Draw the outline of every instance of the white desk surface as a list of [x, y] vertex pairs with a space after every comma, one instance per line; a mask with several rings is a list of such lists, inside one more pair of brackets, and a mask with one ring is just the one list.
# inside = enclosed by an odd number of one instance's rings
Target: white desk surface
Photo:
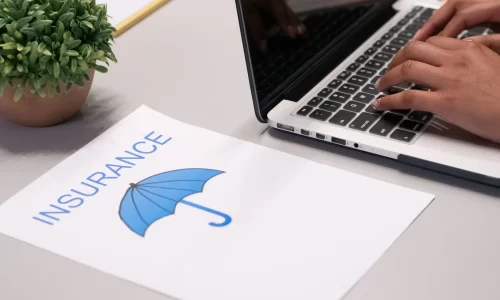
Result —
[[[441, 300], [500, 299], [500, 286], [498, 282], [500, 267], [500, 191], [495, 189], [427, 171], [369, 155], [305, 140], [269, 130], [254, 117], [233, 1], [174, 0], [169, 4], [118, 39], [115, 48], [119, 62], [108, 74], [97, 76], [89, 101], [82, 114], [73, 121], [63, 125], [46, 129], [33, 129], [21, 128], [0, 120], [0, 202], [3, 202], [143, 103], [174, 118], [222, 133], [304, 157], [319, 162], [405, 186], [417, 188], [436, 195], [436, 200], [413, 225], [351, 291], [345, 300], [381, 299], [386, 300]], [[0, 236], [0, 299], [15, 300], [51, 299], [58, 300], [118, 299], [123, 300], [167, 300], [168, 298], [22, 243]]]

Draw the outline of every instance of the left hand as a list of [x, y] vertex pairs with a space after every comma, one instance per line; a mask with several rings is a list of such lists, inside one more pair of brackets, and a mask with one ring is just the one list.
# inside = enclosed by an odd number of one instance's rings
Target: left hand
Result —
[[474, 134], [496, 142], [500, 142], [500, 56], [486, 46], [471, 41], [435, 36], [430, 38], [425, 42], [411, 42], [396, 54], [387, 71], [377, 84], [378, 91], [383, 91], [401, 83], [410, 82], [430, 87], [432, 91], [409, 90], [396, 94], [383, 97], [374, 103], [374, 107], [379, 110], [408, 109], [418, 110], [431, 112], [445, 120]]

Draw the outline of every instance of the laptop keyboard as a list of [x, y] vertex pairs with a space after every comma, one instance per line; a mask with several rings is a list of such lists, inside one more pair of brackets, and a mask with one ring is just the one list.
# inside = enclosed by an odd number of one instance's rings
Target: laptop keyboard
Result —
[[[298, 108], [295, 115], [330, 124], [405, 143], [413, 143], [434, 117], [430, 112], [406, 110], [377, 111], [371, 106], [371, 102], [388, 94], [395, 94], [409, 89], [429, 91], [427, 87], [406, 83], [396, 86], [383, 93], [379, 93], [373, 84], [386, 72], [386, 68], [394, 56], [414, 35], [423, 25], [433, 13], [433, 9], [417, 6], [404, 17], [361, 55], [357, 58], [333, 80], [314, 97]], [[462, 38], [491, 33], [488, 28], [474, 28], [460, 34], [458, 38]]]

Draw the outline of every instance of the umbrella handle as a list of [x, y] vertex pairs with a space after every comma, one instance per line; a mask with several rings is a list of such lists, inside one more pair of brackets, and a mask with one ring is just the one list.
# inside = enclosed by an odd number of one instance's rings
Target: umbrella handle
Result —
[[232, 219], [230, 216], [224, 213], [205, 207], [185, 200], [181, 200], [180, 202], [182, 203], [193, 207], [219, 216], [225, 219], [222, 223], [218, 223], [210, 222], [209, 225], [216, 227], [222, 227], [227, 225], [231, 223]]

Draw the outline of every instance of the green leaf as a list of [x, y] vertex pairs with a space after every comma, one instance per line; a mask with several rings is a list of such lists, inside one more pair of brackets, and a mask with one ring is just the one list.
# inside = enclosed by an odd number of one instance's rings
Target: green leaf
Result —
[[14, 100], [15, 102], [19, 102], [23, 96], [24, 94], [24, 88], [18, 87], [14, 96]]
[[44, 55], [48, 56], [52, 56], [52, 52], [47, 49], [46, 49], [41, 53]]
[[72, 21], [74, 19], [75, 15], [73, 12], [68, 12], [66, 13], [65, 13], [58, 18], [58, 21], [63, 23], [67, 23], [68, 21]]
[[16, 67], [18, 72], [22, 73], [24, 69], [23, 65], [21, 64], [17, 64], [17, 66]]
[[0, 95], [1, 97], [4, 93], [4, 92], [9, 80], [8, 79], [7, 77], [0, 77]]
[[7, 42], [9, 43], [1, 44], [0, 47], [3, 48], [5, 50], [9, 50], [16, 49], [17, 47], [17, 43], [13, 42]]
[[69, 92], [73, 84], [72, 82], [67, 82], [66, 87], [66, 92]]
[[73, 73], [77, 73], [76, 72], [78, 66], [78, 62], [77, 59], [72, 59], [71, 62], [71, 70]]
[[31, 50], [32, 49], [31, 46], [27, 46], [22, 50], [22, 54], [24, 55], [28, 54]]
[[38, 50], [38, 42], [34, 41], [31, 46], [32, 47], [32, 51], [31, 51], [29, 59], [29, 63], [30, 65], [34, 65], [36, 63], [36, 59], [37, 61], [39, 55]]
[[28, 27], [26, 28], [22, 28], [20, 31], [25, 34], [28, 35], [36, 36], [37, 35], [37, 31], [33, 28]]
[[53, 79], [52, 75], [48, 74], [44, 75], [44, 76], [40, 78], [39, 83], [41, 85], [43, 85], [47, 83]]
[[0, 64], [2, 64], [6, 61], [5, 60], [1, 54], [0, 56]]
[[58, 62], [55, 62], [53, 63], [54, 77], [58, 79], [60, 75], [60, 66]]
[[23, 51], [24, 47], [24, 45], [18, 43], [16, 49], [17, 47], [17, 51]]
[[32, 23], [31, 22], [31, 27], [32, 27], [36, 29], [42, 29], [46, 26], [50, 25], [54, 22], [51, 20], [39, 20]]
[[98, 65], [97, 65], [93, 68], [97, 71], [103, 73], [107, 73], [108, 71], [108, 69], [106, 67]]
[[59, 14], [62, 15], [66, 13], [70, 7], [72, 1], [70, 0], [65, 0], [65, 1], [61, 7], [59, 11]]
[[8, 20], [6, 19], [0, 19], [0, 29], [4, 27], [8, 22]]
[[90, 29], [92, 29], [95, 27], [88, 21], [82, 21], [81, 24], [83, 24]]
[[76, 57], [78, 57], [80, 55], [77, 51], [73, 50], [67, 50], [66, 53], [67, 56]]
[[71, 50], [72, 49], [76, 48], [76, 47], [80, 46], [81, 42], [81, 40], [71, 40], [73, 41], [66, 42], [66, 44], [67, 48]]
[[32, 16], [28, 16], [18, 20], [17, 22], [18, 24], [18, 28], [22, 28], [28, 25], [33, 19], [33, 17]]

